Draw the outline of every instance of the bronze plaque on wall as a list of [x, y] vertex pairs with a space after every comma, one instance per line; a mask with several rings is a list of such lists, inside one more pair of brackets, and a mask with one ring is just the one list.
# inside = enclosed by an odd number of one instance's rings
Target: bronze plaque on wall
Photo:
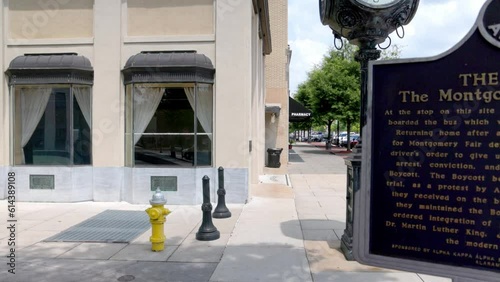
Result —
[[156, 191], [157, 187], [158, 188], [162, 191], [177, 191], [177, 176], [151, 176], [150, 180], [151, 184], [151, 191]]
[[55, 189], [55, 176], [53, 175], [30, 175], [29, 186], [30, 184], [30, 189]]

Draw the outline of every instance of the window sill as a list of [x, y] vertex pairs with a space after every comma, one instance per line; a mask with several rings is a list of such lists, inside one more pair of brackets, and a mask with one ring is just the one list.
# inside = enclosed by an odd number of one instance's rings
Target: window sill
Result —
[[215, 42], [215, 34], [207, 34], [205, 35], [183, 35], [161, 36], [128, 36], [124, 37], [124, 43], [127, 44], [153, 43], [162, 42]]
[[27, 46], [48, 45], [94, 45], [94, 38], [73, 38], [61, 39], [7, 39], [7, 46], [11, 47], [18, 46]]

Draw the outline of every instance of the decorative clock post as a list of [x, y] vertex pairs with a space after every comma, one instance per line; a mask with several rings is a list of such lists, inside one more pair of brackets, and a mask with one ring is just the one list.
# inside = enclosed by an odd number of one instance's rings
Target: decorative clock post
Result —
[[396, 29], [399, 37], [405, 36], [403, 26], [409, 23], [415, 14], [420, 0], [319, 0], [320, 17], [323, 24], [328, 26], [332, 29], [335, 39], [346, 38], [350, 43], [358, 46], [359, 50], [356, 55], [356, 60], [360, 62], [361, 82], [360, 137], [360, 141], [353, 151], [353, 156], [346, 160], [347, 170], [347, 187], [346, 228], [341, 240], [341, 248], [347, 260], [354, 260], [352, 252], [354, 201], [354, 195], [360, 188], [361, 163], [362, 131], [366, 123], [366, 116], [368, 85], [368, 64], [370, 60], [377, 60], [380, 56], [380, 50], [377, 49], [377, 45], [384, 42]]

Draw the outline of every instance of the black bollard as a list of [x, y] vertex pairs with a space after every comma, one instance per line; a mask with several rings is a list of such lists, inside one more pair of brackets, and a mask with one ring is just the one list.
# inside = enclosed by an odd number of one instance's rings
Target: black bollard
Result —
[[203, 216], [202, 223], [196, 235], [196, 240], [207, 241], [215, 240], [220, 238], [220, 233], [214, 225], [213, 225], [211, 213], [212, 209], [212, 206], [210, 202], [210, 190], [209, 177], [205, 175], [203, 178], [203, 202], [202, 206]]
[[217, 207], [215, 209], [213, 213], [213, 217], [216, 218], [227, 218], [231, 217], [231, 213], [229, 210], [226, 206], [225, 200], [225, 196], [226, 192], [224, 188], [224, 170], [221, 166], [220, 168], [219, 166], [218, 171], [219, 187], [217, 191], [218, 199]]

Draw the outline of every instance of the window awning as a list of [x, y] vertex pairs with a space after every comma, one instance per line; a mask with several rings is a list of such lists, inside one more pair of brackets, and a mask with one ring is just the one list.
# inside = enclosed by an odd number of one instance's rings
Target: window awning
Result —
[[279, 116], [281, 109], [281, 104], [277, 103], [266, 103], [265, 106], [265, 111], [266, 113], [277, 114], [275, 115]]
[[27, 54], [19, 56], [12, 60], [6, 72], [9, 78], [9, 85], [57, 84], [78, 84], [93, 85], [93, 69], [89, 59], [74, 53], [58, 53], [56, 54]]
[[138, 83], [177, 83], [196, 82], [213, 84], [215, 71], [211, 60], [203, 54], [199, 54], [194, 51], [156, 51], [154, 52], [142, 52], [129, 58], [125, 65], [123, 71], [125, 84]]
[[302, 104], [295, 100], [291, 97], [289, 97], [289, 122], [301, 122], [306, 121], [311, 117], [312, 113], [309, 109], [305, 108]]

